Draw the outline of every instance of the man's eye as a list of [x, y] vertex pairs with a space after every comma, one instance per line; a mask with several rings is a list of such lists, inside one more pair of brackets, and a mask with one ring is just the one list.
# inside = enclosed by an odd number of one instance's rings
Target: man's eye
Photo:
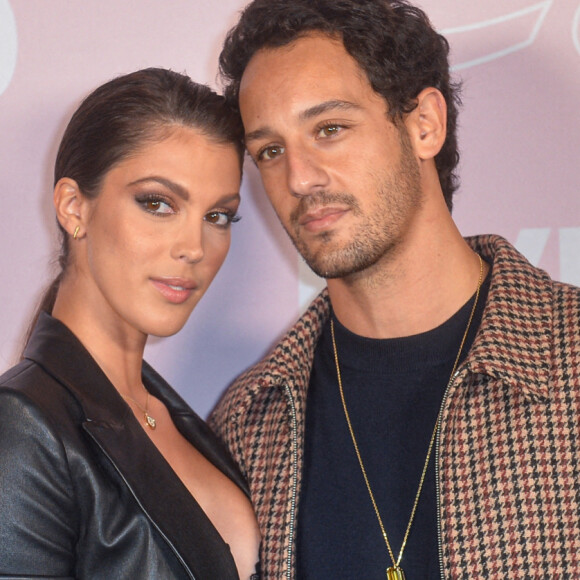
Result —
[[330, 137], [339, 133], [342, 127], [340, 125], [334, 124], [330, 124], [324, 126], [319, 129], [318, 134], [319, 137]]
[[284, 153], [285, 148], [280, 146], [270, 146], [266, 147], [259, 152], [257, 156], [258, 160], [272, 160]]

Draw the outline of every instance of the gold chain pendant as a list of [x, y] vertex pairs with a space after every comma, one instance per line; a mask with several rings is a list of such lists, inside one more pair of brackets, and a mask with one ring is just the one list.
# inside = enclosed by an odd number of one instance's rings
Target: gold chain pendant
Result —
[[145, 416], [146, 424], [150, 429], [154, 430], [156, 427], [156, 420], [152, 417], [145, 411], [144, 416]]
[[406, 580], [406, 578], [402, 568], [396, 565], [397, 566], [389, 567], [386, 571], [387, 580]]

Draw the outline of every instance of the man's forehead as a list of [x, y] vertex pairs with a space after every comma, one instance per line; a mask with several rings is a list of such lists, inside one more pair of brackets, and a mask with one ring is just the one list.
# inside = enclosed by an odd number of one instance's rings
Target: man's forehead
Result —
[[284, 101], [287, 106], [295, 98], [306, 98], [311, 102], [304, 107], [309, 108], [323, 102], [334, 100], [347, 102], [356, 101], [349, 96], [351, 89], [359, 91], [365, 85], [370, 88], [370, 84], [365, 73], [344, 48], [341, 41], [327, 36], [318, 34], [301, 37], [292, 43], [281, 47], [263, 48], [255, 54], [248, 64], [241, 79], [240, 88], [240, 105], [243, 106], [246, 99], [259, 99], [263, 102], [274, 97], [280, 101], [281, 95], [285, 95]]
[[[344, 67], [335, 58], [330, 66], [325, 66], [323, 59], [314, 58], [308, 63], [295, 61], [292, 57], [293, 53], [286, 52], [286, 57], [280, 62], [273, 50], [255, 61], [240, 85], [239, 101], [242, 117], [246, 131], [246, 142], [275, 136], [283, 126], [297, 128], [319, 118], [324, 115], [337, 119], [347, 119], [352, 115], [365, 110], [375, 110], [379, 107], [383, 114], [387, 114], [388, 106], [383, 96], [375, 92], [364, 74], [359, 72], [358, 66]], [[309, 52], [304, 50], [302, 56], [306, 56]], [[306, 48], [315, 48], [307, 44]]]
[[245, 85], [256, 80], [256, 76], [274, 74], [280, 69], [288, 73], [293, 73], [310, 70], [321, 70], [334, 67], [340, 70], [346, 68], [353, 73], [358, 74], [366, 79], [366, 75], [354, 58], [346, 50], [341, 39], [320, 33], [312, 33], [301, 36], [289, 43], [282, 46], [270, 47], [264, 47], [258, 50], [248, 62], [241, 79], [241, 88]]

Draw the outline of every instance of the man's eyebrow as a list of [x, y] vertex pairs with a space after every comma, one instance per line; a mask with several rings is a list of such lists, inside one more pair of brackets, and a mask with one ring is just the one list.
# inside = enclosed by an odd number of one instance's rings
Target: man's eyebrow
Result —
[[148, 182], [153, 182], [158, 183], [164, 186], [180, 197], [185, 201], [189, 201], [189, 192], [184, 188], [178, 184], [170, 180], [163, 177], [157, 176], [149, 176], [134, 181], [128, 184], [132, 186]]
[[334, 110], [357, 110], [361, 108], [361, 106], [349, 101], [339, 100], [330, 100], [313, 106], [303, 111], [299, 115], [299, 120], [303, 121], [308, 120], [321, 114]]
[[245, 143], [258, 140], [269, 137], [275, 132], [268, 127], [263, 127], [256, 130], [245, 134], [244, 139]]
[[[361, 109], [361, 106], [349, 101], [339, 100], [329, 100], [310, 107], [301, 112], [297, 118], [302, 122], [308, 120], [327, 112], [337, 110], [357, 110]], [[270, 127], [266, 126], [245, 134], [245, 139], [246, 143], [268, 137], [272, 136], [274, 132]]]

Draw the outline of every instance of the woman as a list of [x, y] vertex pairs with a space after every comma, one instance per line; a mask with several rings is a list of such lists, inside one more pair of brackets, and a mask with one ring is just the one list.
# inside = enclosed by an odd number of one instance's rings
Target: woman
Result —
[[239, 120], [228, 111], [221, 96], [177, 73], [160, 69], [148, 69], [117, 78], [94, 91], [73, 115], [62, 140], [55, 165], [54, 206], [62, 235], [61, 272], [46, 295], [20, 364], [0, 377], [0, 578], [189, 578], [213, 580], [254, 577], [260, 536], [243, 478], [206, 425], [142, 358], [148, 334], [170, 336], [182, 327], [220, 267], [230, 246], [230, 224], [237, 220], [243, 151]]

